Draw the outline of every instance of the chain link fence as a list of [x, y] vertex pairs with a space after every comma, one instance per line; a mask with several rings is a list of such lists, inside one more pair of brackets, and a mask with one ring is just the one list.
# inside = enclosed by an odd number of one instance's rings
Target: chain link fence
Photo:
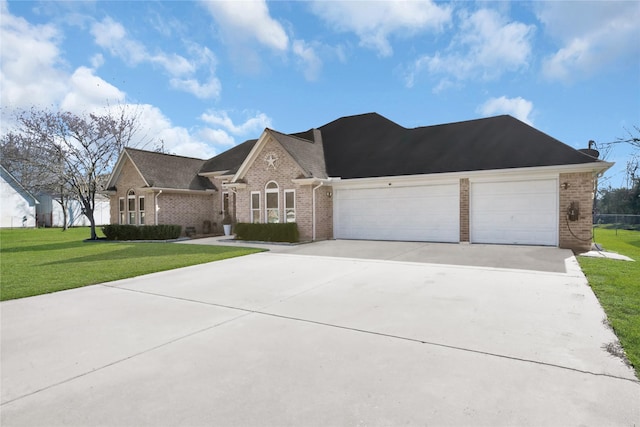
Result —
[[640, 215], [628, 214], [594, 214], [593, 223], [595, 225], [608, 225], [607, 229], [608, 228], [619, 228], [640, 229]]

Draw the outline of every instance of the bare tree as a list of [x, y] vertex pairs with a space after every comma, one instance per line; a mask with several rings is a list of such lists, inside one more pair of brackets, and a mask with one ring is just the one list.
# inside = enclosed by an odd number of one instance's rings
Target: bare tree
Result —
[[102, 190], [106, 180], [121, 150], [133, 142], [139, 123], [139, 115], [129, 113], [124, 105], [103, 115], [93, 114], [77, 115], [70, 112], [62, 112], [38, 109], [34, 108], [17, 113], [17, 131], [12, 133], [28, 142], [29, 147], [36, 147], [40, 155], [33, 158], [29, 167], [37, 169], [50, 176], [55, 177], [54, 182], [70, 192], [75, 199], [82, 205], [83, 214], [88, 218], [91, 228], [91, 239], [97, 239], [94, 214], [96, 193]]

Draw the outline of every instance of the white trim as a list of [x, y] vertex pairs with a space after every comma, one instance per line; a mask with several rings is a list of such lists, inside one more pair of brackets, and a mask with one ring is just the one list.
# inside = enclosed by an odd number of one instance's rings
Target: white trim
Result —
[[239, 183], [237, 182], [233, 183], [225, 182], [227, 183], [222, 183], [221, 186], [224, 190], [229, 190], [233, 191], [233, 189], [243, 189], [247, 187], [247, 183]]
[[127, 223], [126, 222], [126, 210], [125, 197], [118, 197], [118, 223], [122, 225]]
[[385, 186], [404, 186], [435, 185], [455, 182], [462, 178], [469, 178], [470, 182], [490, 181], [518, 179], [526, 179], [536, 177], [543, 179], [556, 177], [561, 173], [591, 172], [595, 174], [602, 173], [611, 167], [614, 163], [606, 162], [593, 162], [582, 164], [504, 169], [480, 171], [469, 171], [399, 176], [366, 178], [344, 179], [329, 178], [333, 187], [338, 188], [371, 188]]
[[[283, 192], [283, 202], [284, 219], [284, 223], [287, 223], [287, 211], [288, 209], [293, 211], [294, 217], [294, 221], [291, 222], [296, 222], [297, 215], [296, 208], [296, 193], [295, 189], [285, 189]], [[293, 207], [287, 207], [287, 193], [292, 193], [293, 195]]]
[[233, 182], [237, 181], [243, 177], [254, 162], [264, 147], [269, 141], [275, 139], [271, 137], [270, 129], [266, 128], [263, 132], [260, 137], [244, 160], [236, 173], [231, 180]]
[[178, 189], [174, 188], [155, 187], [141, 187], [137, 190], [144, 191], [162, 192], [171, 193], [187, 193], [201, 195], [209, 195], [218, 192], [218, 190], [211, 189], [203, 190]]
[[[261, 197], [262, 199], [261, 191], [251, 191], [250, 194], [250, 217], [251, 223], [254, 223], [253, 213], [256, 211], [258, 212], [258, 223], [262, 223], [262, 210], [260, 205], [261, 203]], [[254, 207], [253, 202], [253, 196], [257, 194], [258, 196], [258, 207], [256, 208]]]
[[[146, 202], [145, 197], [146, 196], [142, 195], [138, 197], [138, 221], [139, 225], [146, 225]], [[144, 205], [144, 209], [142, 208], [142, 203]], [[145, 218], [144, 222], [143, 218]]]
[[[281, 223], [280, 206], [280, 188], [277, 182], [272, 180], [265, 183], [265, 198], [264, 209], [265, 217], [264, 219], [265, 223], [269, 223], [269, 219], [268, 210], [275, 210], [278, 215], [278, 219], [277, 223]], [[277, 209], [272, 209], [274, 208], [269, 209], [267, 200], [268, 194], [276, 194], [277, 198]], [[266, 188], [270, 183], [274, 183], [276, 186], [276, 188]]]
[[323, 185], [330, 184], [334, 183], [332, 182], [337, 182], [341, 180], [340, 178], [329, 178], [325, 179], [315, 178], [311, 177], [313, 178], [300, 178], [292, 179], [291, 182], [297, 185], [315, 185], [319, 183], [323, 183]]
[[231, 178], [234, 176], [232, 175], [224, 175], [230, 170], [223, 170], [225, 171], [220, 171], [204, 172], [198, 173], [198, 175], [203, 177], [224, 178]]

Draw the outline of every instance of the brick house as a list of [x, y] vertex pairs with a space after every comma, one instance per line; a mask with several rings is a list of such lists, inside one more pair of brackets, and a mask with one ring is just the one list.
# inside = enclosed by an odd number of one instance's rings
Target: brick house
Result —
[[154, 224], [180, 224], [202, 234], [219, 231], [223, 213], [228, 212], [238, 222], [296, 222], [303, 240], [336, 239], [355, 239], [487, 243], [558, 246], [579, 251], [590, 248], [594, 186], [598, 177], [613, 164], [598, 160], [594, 150], [576, 150], [510, 116], [503, 116], [432, 126], [407, 129], [375, 113], [340, 118], [316, 129], [294, 134], [284, 134], [267, 128], [257, 140], [249, 140], [208, 160], [188, 158], [127, 148], [122, 153], [111, 176], [107, 192], [111, 199], [111, 219], [113, 223]]

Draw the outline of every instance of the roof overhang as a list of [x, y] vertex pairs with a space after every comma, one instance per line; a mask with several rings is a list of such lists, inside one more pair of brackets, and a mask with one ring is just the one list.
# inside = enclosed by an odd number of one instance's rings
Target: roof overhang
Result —
[[228, 175], [224, 175], [229, 172], [229, 170], [223, 170], [225, 171], [220, 171], [202, 172], [197, 174], [200, 176], [210, 178], [232, 178], [234, 174]]
[[340, 181], [340, 178], [326, 178], [324, 179], [312, 177], [310, 178], [305, 178], [291, 179], [292, 183], [299, 185], [316, 185], [320, 184], [327, 185], [331, 185], [335, 182]]
[[600, 161], [581, 164], [549, 166], [471, 171], [438, 173], [414, 175], [343, 179], [330, 178], [333, 188], [357, 188], [397, 186], [433, 185], [457, 182], [462, 178], [467, 178], [472, 182], [499, 180], [522, 180], [535, 179], [556, 178], [562, 173], [570, 173], [591, 172], [594, 176], [599, 177], [615, 163]]
[[243, 182], [232, 182], [228, 183], [222, 183], [221, 185], [223, 189], [243, 189], [247, 187], [247, 184]]
[[140, 190], [168, 193], [176, 193], [206, 195], [214, 193], [218, 191], [214, 189], [199, 190], [185, 189], [172, 188], [154, 187], [141, 187]]

